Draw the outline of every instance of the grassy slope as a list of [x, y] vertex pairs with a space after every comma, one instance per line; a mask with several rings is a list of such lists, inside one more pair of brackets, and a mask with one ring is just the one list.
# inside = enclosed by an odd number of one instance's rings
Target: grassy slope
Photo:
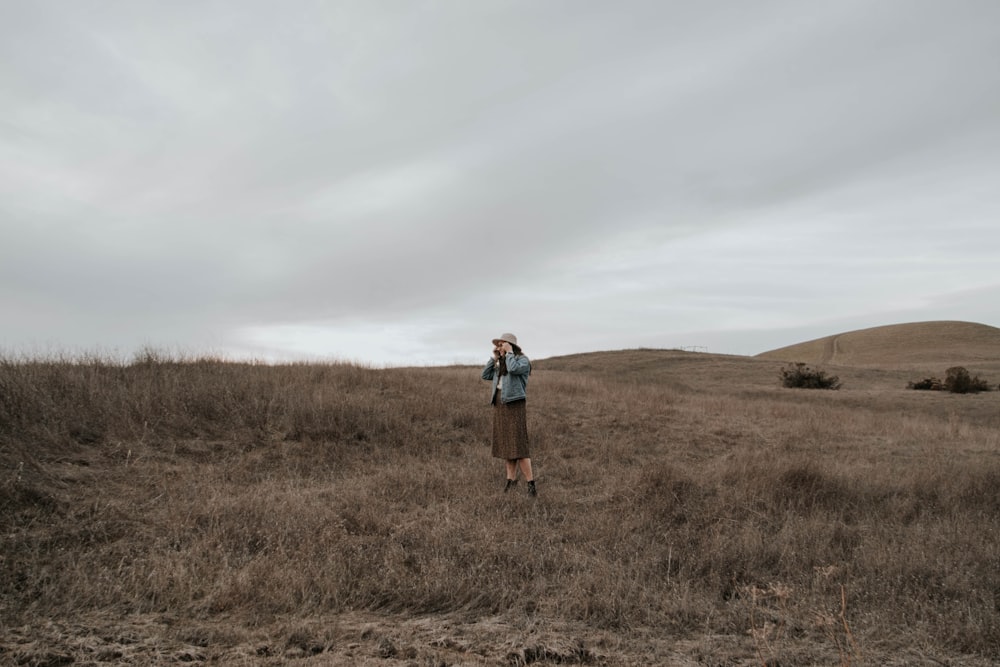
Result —
[[348, 366], [260, 366], [151, 359], [142, 365], [0, 363], [0, 559], [0, 661], [52, 664], [68, 658], [123, 664], [210, 660], [223, 664], [282, 664], [291, 657], [318, 664], [759, 664], [766, 660], [792, 664], [991, 664], [1000, 658], [1000, 474], [997, 393], [964, 396], [906, 391], [910, 371], [833, 366], [846, 385], [837, 393], [780, 389], [777, 361], [660, 350], [633, 350], [537, 360], [531, 384], [530, 420], [541, 498], [499, 494], [500, 470], [483, 445], [490, 427], [483, 386], [474, 367], [378, 371]]
[[833, 335], [762, 353], [755, 357], [761, 359], [799, 361], [811, 364], [826, 364], [887, 369], [893, 368], [917, 370], [928, 369], [940, 377], [949, 366], [965, 366], [974, 374], [1000, 371], [1000, 329], [977, 323], [951, 321], [935, 321], [884, 326]]

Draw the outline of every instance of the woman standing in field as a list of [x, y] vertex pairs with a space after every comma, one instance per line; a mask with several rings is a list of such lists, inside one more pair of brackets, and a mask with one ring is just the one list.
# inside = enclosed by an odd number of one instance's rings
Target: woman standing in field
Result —
[[527, 481], [529, 495], [536, 496], [537, 492], [533, 475], [529, 450], [526, 417], [526, 384], [531, 371], [530, 361], [523, 353], [514, 334], [505, 333], [492, 341], [494, 346], [492, 355], [482, 372], [482, 380], [492, 381], [490, 402], [493, 406], [492, 456], [505, 460], [506, 478], [505, 493], [517, 485], [518, 469]]

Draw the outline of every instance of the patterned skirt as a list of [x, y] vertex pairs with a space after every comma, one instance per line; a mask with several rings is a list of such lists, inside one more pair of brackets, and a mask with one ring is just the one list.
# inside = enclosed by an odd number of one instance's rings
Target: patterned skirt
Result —
[[492, 456], [507, 460], [525, 458], [530, 458], [526, 417], [526, 400], [521, 400], [505, 404], [501, 401], [498, 393], [494, 400], [493, 414]]

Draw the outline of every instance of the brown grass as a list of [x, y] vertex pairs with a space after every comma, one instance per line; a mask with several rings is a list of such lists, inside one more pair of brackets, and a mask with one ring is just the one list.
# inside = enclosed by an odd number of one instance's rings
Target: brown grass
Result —
[[259, 365], [148, 355], [132, 364], [99, 359], [0, 360], [0, 661], [16, 664], [213, 662], [217, 664], [480, 664], [992, 664], [1000, 659], [1000, 415], [997, 392], [965, 396], [905, 390], [911, 372], [830, 366], [845, 382], [837, 393], [782, 389], [776, 361], [658, 350], [635, 350], [539, 360], [529, 388], [529, 418], [540, 498], [500, 493], [503, 473], [486, 446], [491, 415], [477, 367], [375, 370], [348, 364]]
[[837, 334], [777, 349], [756, 355], [761, 359], [886, 369], [895, 368], [908, 370], [931, 367], [937, 375], [943, 375], [945, 369], [952, 366], [966, 366], [979, 372], [998, 374], [1000, 370], [1000, 328], [976, 323], [956, 321], [934, 321], [883, 326]]

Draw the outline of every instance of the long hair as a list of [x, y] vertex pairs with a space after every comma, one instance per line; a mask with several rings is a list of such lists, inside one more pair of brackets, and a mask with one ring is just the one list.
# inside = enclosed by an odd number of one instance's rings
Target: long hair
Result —
[[[509, 374], [506, 365], [505, 355], [500, 355], [497, 361], [498, 375], [503, 376]], [[523, 352], [519, 345], [511, 343], [513, 353], [517, 356], [522, 356]]]

